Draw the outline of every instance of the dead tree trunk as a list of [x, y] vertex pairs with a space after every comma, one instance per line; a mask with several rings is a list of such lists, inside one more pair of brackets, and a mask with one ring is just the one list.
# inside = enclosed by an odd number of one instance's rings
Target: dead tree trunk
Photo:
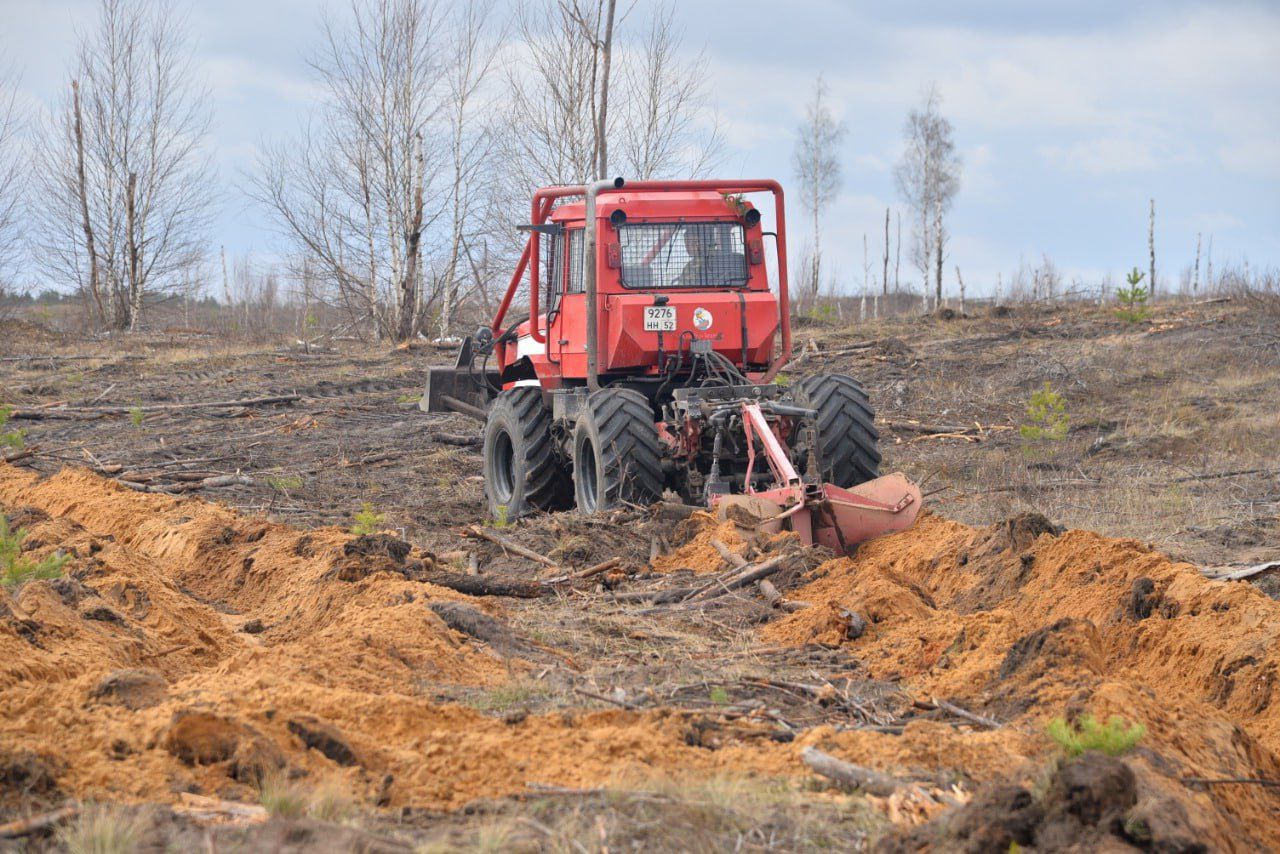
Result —
[[888, 292], [888, 276], [890, 241], [890, 210], [887, 206], [886, 210], [884, 240], [883, 264], [882, 287], [882, 294], [887, 296]]
[[89, 289], [100, 325], [105, 324], [107, 319], [101, 292], [96, 248], [89, 210], [84, 153], [84, 137], [79, 85], [78, 80], [72, 80], [74, 124], [77, 164], [77, 189], [87, 256], [89, 263]]
[[406, 262], [403, 278], [400, 284], [401, 296], [400, 314], [397, 332], [398, 340], [409, 340], [415, 335], [418, 316], [418, 296], [417, 275], [423, 215], [423, 156], [420, 148], [417, 160], [418, 173], [414, 191], [414, 211], [411, 227], [406, 237]]
[[899, 211], [896, 218], [895, 264], [894, 267], [894, 290], [896, 294], [900, 289], [900, 271], [901, 249], [901, 211]]
[[1149, 295], [1153, 300], [1156, 294], [1156, 259], [1154, 239], [1155, 205], [1153, 197], [1150, 201], [1149, 236], [1149, 254], [1150, 258], [1149, 277]]
[[1200, 274], [1201, 252], [1201, 242], [1202, 236], [1200, 232], [1197, 235], [1197, 245], [1192, 286], [1193, 294], [1198, 292], [1198, 287]]
[[137, 215], [136, 196], [137, 174], [130, 171], [127, 184], [126, 207], [126, 246], [128, 270], [128, 309], [127, 318], [121, 318], [121, 328], [127, 327], [131, 332], [136, 330], [142, 314], [143, 290], [140, 279], [139, 250], [137, 239]]
[[965, 287], [959, 266], [957, 264], [955, 268], [959, 290], [959, 311], [962, 316], [965, 312]]
[[616, 0], [608, 0], [604, 35], [601, 44], [601, 57], [602, 65], [597, 134], [598, 142], [598, 155], [597, 178], [603, 181], [608, 175], [607, 119], [612, 55], [612, 43], [616, 5]]
[[934, 238], [935, 246], [935, 266], [936, 288], [934, 305], [936, 310], [941, 306], [943, 286], [943, 253], [944, 235], [942, 229], [942, 203], [940, 199], [935, 204]]

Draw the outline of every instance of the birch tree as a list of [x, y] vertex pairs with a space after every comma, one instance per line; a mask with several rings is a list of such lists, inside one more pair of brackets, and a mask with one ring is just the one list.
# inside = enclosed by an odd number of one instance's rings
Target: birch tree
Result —
[[723, 143], [714, 121], [707, 121], [708, 101], [699, 57], [684, 58], [673, 4], [654, 5], [646, 26], [631, 19], [635, 4], [618, 11], [613, 1], [556, 0], [524, 3], [517, 11], [518, 51], [507, 72], [507, 112], [504, 156], [513, 169], [516, 182], [524, 191], [548, 184], [573, 184], [608, 175], [610, 168], [637, 179], [703, 175], [713, 164]]
[[460, 6], [455, 13], [452, 43], [448, 49], [444, 81], [445, 99], [443, 112], [448, 134], [448, 162], [450, 186], [448, 205], [449, 225], [447, 252], [440, 275], [441, 280], [437, 329], [441, 337], [451, 333], [463, 284], [469, 277], [466, 273], [469, 238], [486, 229], [482, 221], [477, 225], [478, 216], [482, 211], [487, 182], [493, 180], [495, 146], [500, 129], [496, 125], [496, 111], [485, 97], [484, 88], [495, 68], [503, 35], [494, 24], [493, 2], [486, 0]]
[[195, 80], [184, 26], [167, 4], [132, 0], [100, 0], [97, 24], [80, 38], [65, 97], [47, 131], [37, 172], [42, 176], [40, 258], [48, 274], [84, 292], [97, 324], [116, 330], [135, 330], [141, 321], [149, 297], [181, 289], [203, 257], [206, 233], [213, 202], [212, 175], [204, 145], [209, 125], [208, 96]]
[[11, 76], [0, 74], [0, 301], [4, 298], [11, 285], [19, 263], [25, 233], [22, 221], [25, 186], [24, 180], [23, 157], [20, 148], [22, 130], [19, 119], [16, 87]]
[[445, 84], [442, 52], [448, 37], [436, 0], [353, 0], [347, 24], [330, 17], [323, 22], [324, 44], [311, 64], [329, 97], [303, 128], [297, 141], [267, 147], [260, 160], [252, 194], [269, 208], [281, 230], [300, 254], [311, 258], [319, 274], [329, 281], [340, 303], [357, 319], [371, 320], [381, 337], [402, 341], [421, 330], [430, 299], [424, 297], [424, 235], [448, 209], [435, 184], [447, 166], [439, 121]]
[[932, 273], [936, 306], [941, 305], [943, 266], [947, 236], [945, 217], [959, 188], [962, 162], [955, 147], [952, 122], [941, 114], [941, 97], [935, 85], [929, 89], [921, 106], [910, 111], [904, 128], [905, 150], [895, 169], [895, 178], [899, 192], [915, 217], [914, 240], [910, 256], [921, 274], [926, 303]]
[[839, 194], [843, 178], [838, 149], [846, 133], [845, 125], [834, 118], [826, 102], [827, 88], [821, 74], [816, 79], [812, 99], [806, 107], [804, 121], [798, 131], [793, 157], [802, 205], [810, 215], [813, 235], [812, 259], [808, 269], [809, 280], [806, 284], [806, 292], [810, 300], [817, 298], [821, 285], [821, 218], [824, 211]]

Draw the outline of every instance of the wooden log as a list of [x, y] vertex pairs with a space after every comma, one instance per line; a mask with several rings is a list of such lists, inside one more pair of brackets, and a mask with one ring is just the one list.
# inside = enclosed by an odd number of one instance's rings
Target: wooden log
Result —
[[749, 585], [780, 571], [784, 560], [784, 556], [778, 555], [762, 562], [748, 565], [736, 574], [691, 598], [693, 600], [708, 600], [718, 598], [738, 589]]
[[740, 555], [732, 550], [724, 543], [716, 538], [711, 538], [710, 543], [717, 551], [726, 562], [738, 569], [741, 569], [748, 565], [748, 561]]
[[882, 797], [889, 796], [905, 785], [905, 781], [874, 770], [838, 759], [812, 746], [807, 746], [801, 752], [801, 758], [805, 765], [818, 774], [839, 783], [860, 789], [870, 794]]
[[49, 828], [75, 817], [80, 809], [72, 804], [51, 811], [26, 818], [14, 820], [0, 825], [0, 838], [15, 838], [29, 835]]
[[675, 502], [662, 501], [654, 505], [655, 518], [672, 521], [681, 521], [688, 518], [695, 512], [706, 512], [707, 508]]
[[620, 565], [622, 561], [620, 557], [613, 557], [586, 569], [572, 576], [575, 580], [587, 579], [606, 572]]
[[423, 575], [421, 580], [473, 596], [503, 596], [515, 598], [538, 598], [551, 593], [553, 588], [537, 582], [506, 580], [489, 576], [480, 576], [449, 572], [440, 572]]
[[483, 440], [482, 436], [464, 435], [440, 432], [428, 434], [427, 440], [440, 444], [462, 447], [478, 447], [483, 444]]
[[556, 562], [545, 556], [512, 541], [508, 538], [502, 537], [489, 530], [477, 525], [472, 525], [463, 531], [464, 536], [487, 540], [500, 546], [505, 550], [545, 565], [552, 567], [557, 567]]

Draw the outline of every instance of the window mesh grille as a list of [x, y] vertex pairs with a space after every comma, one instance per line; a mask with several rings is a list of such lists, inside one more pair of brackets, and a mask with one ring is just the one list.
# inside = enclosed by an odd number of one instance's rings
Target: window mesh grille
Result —
[[621, 282], [627, 288], [709, 288], [744, 287], [748, 281], [743, 229], [740, 224], [728, 222], [701, 222], [697, 223], [645, 223], [621, 226], [618, 231], [621, 251]]

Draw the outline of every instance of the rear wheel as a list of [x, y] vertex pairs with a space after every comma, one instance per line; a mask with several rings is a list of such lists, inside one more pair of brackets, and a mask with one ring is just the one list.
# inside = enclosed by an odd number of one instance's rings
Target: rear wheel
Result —
[[496, 519], [512, 519], [539, 510], [552, 511], [568, 508], [570, 501], [570, 483], [567, 471], [556, 453], [551, 428], [551, 415], [543, 403], [540, 389], [533, 387], [517, 387], [500, 393], [490, 407], [483, 433], [483, 474], [490, 515]]
[[590, 395], [575, 426], [573, 448], [575, 497], [578, 509], [586, 514], [612, 508], [624, 503], [649, 504], [659, 499], [663, 488], [663, 476], [653, 413], [648, 401], [641, 393], [627, 389], [603, 389]]
[[[794, 385], [793, 400], [797, 405], [817, 411], [816, 438], [822, 480], [843, 488], [849, 488], [878, 477], [881, 455], [878, 449], [878, 432], [874, 426], [874, 413], [866, 393], [857, 381], [847, 375], [818, 375], [803, 379]], [[803, 470], [808, 458], [808, 440], [803, 431], [795, 443], [799, 467]]]

